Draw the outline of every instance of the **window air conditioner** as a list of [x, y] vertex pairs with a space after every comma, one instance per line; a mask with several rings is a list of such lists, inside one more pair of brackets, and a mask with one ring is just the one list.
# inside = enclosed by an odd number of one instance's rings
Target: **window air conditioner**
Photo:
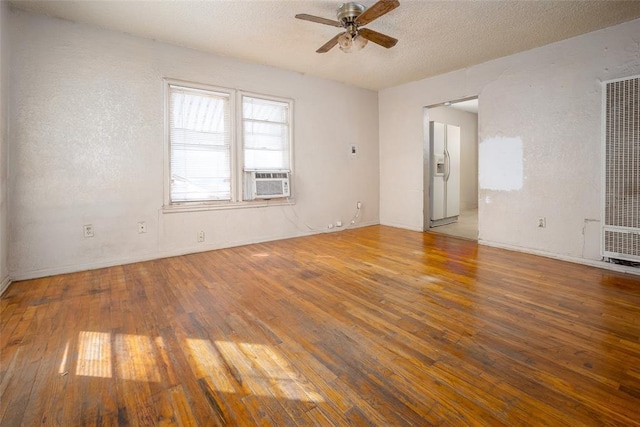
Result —
[[290, 196], [290, 192], [289, 171], [245, 171], [245, 200], [285, 198]]

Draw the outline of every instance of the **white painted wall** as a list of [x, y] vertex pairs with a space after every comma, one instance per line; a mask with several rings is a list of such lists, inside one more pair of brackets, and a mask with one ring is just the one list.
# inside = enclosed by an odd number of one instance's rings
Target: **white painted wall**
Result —
[[[358, 225], [379, 223], [378, 93], [291, 72], [252, 64], [24, 12], [11, 12], [12, 58], [10, 87], [10, 212], [11, 246], [10, 269], [13, 278], [24, 278], [170, 255], [303, 235], [328, 229], [326, 224], [340, 220], [347, 224], [355, 213], [356, 201], [362, 201], [363, 208]], [[163, 213], [163, 77], [185, 80], [279, 96], [294, 98], [295, 182], [296, 205], [183, 213]], [[93, 224], [96, 237], [83, 239], [82, 224]], [[359, 146], [358, 158], [353, 159], [348, 155], [351, 142]], [[137, 221], [147, 221], [147, 234], [137, 234]], [[206, 231], [206, 243], [196, 243], [198, 230]]]
[[7, 2], [2, 1], [0, 4], [0, 294], [5, 290], [9, 283], [8, 255], [9, 251], [8, 224], [8, 184], [7, 141], [8, 123], [7, 119], [8, 111], [7, 105], [8, 91], [8, 78], [9, 74], [8, 69], [9, 60], [8, 25], [8, 17], [9, 11]]
[[[479, 232], [480, 242], [568, 258], [594, 260], [599, 258], [599, 238], [598, 227], [601, 211], [601, 81], [640, 74], [640, 19], [458, 71], [384, 90], [379, 93], [380, 125], [380, 223], [420, 230], [423, 223], [423, 137], [422, 110], [424, 106], [478, 95], [480, 103], [479, 126], [480, 150], [498, 140], [514, 143], [521, 140], [522, 160], [522, 188], [505, 190], [479, 189]], [[503, 156], [480, 156], [479, 174], [517, 173], [517, 169], [505, 164]], [[547, 228], [538, 230], [536, 220], [539, 215], [547, 218]], [[509, 147], [512, 155], [518, 147]]]
[[[460, 127], [460, 206], [461, 210], [477, 209], [478, 203], [478, 115], [474, 113], [459, 110], [452, 107], [444, 106], [427, 109], [428, 121], [434, 121]], [[429, 175], [425, 173], [425, 190], [428, 189], [429, 179]], [[428, 191], [425, 195], [425, 199], [428, 199], [427, 195]], [[426, 223], [428, 218], [424, 218]], [[428, 157], [428, 149], [426, 153]]]

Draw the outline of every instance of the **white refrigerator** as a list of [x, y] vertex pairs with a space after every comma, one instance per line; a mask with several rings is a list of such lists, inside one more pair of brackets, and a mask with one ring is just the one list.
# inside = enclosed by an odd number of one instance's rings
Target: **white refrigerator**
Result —
[[430, 121], [429, 133], [431, 166], [430, 193], [430, 227], [435, 227], [456, 222], [459, 216], [460, 196], [460, 128], [456, 126]]

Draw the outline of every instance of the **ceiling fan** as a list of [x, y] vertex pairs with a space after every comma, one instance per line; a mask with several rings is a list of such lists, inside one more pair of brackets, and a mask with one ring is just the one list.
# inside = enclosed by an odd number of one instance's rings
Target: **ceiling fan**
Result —
[[316, 53], [323, 53], [327, 52], [337, 44], [343, 52], [350, 53], [361, 49], [370, 41], [389, 49], [397, 44], [398, 40], [394, 38], [367, 28], [360, 28], [399, 6], [399, 0], [380, 0], [368, 8], [359, 3], [353, 2], [345, 3], [339, 6], [337, 10], [337, 20], [333, 20], [306, 14], [298, 14], [294, 16], [298, 19], [305, 20], [332, 26], [337, 27], [341, 27], [346, 30], [338, 34], [318, 49]]

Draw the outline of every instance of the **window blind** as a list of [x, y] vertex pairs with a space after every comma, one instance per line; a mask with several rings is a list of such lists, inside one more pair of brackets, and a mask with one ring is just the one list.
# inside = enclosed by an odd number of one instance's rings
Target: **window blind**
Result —
[[290, 165], [290, 107], [290, 103], [247, 96], [242, 96], [242, 103], [244, 170], [290, 170]]
[[230, 94], [170, 85], [169, 125], [171, 182], [170, 198], [172, 202], [226, 200], [231, 200], [231, 133]]

